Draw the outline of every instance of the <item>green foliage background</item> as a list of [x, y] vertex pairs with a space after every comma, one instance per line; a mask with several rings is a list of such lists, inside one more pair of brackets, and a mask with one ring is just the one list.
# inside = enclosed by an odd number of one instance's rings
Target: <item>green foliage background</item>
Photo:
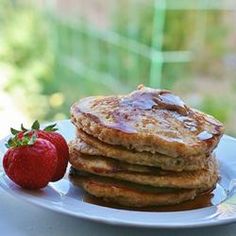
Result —
[[[15, 1], [0, 0], [0, 70], [7, 71], [8, 79], [0, 90], [8, 92], [31, 119], [49, 120], [54, 119], [62, 119], [69, 116], [69, 107], [76, 100], [84, 96], [99, 94], [124, 93], [133, 89], [140, 83], [149, 84], [150, 60], [131, 51], [127, 47], [109, 44], [96, 35], [100, 33], [92, 30], [85, 19], [76, 25], [70, 23], [70, 19], [61, 20], [54, 14], [39, 10], [29, 4], [21, 4]], [[196, 55], [201, 54], [201, 60], [190, 63], [170, 63], [164, 64], [163, 71], [162, 86], [171, 89], [175, 88], [176, 81], [183, 81], [183, 87], [186, 78], [191, 79], [192, 75], [200, 72], [214, 75], [218, 70], [211, 69], [213, 64], [218, 62], [227, 49], [222, 41], [227, 34], [227, 28], [221, 21], [222, 12], [210, 11], [207, 14], [207, 29], [205, 39], [206, 43], [196, 50]], [[154, 11], [152, 5], [138, 5], [135, 9], [138, 14], [138, 22], [132, 26], [133, 18], [129, 14], [132, 9], [125, 7], [126, 2], [122, 1], [110, 20], [109, 31], [113, 31], [125, 38], [136, 41], [150, 47], [152, 42], [152, 26]], [[194, 44], [196, 36], [193, 29], [195, 27], [197, 15], [196, 11], [167, 11], [164, 30], [163, 50], [194, 50]], [[231, 106], [225, 102], [223, 106], [207, 95], [198, 107], [214, 115], [224, 122], [229, 119]], [[65, 63], [68, 58], [73, 60]], [[113, 77], [109, 81], [109, 76]]]

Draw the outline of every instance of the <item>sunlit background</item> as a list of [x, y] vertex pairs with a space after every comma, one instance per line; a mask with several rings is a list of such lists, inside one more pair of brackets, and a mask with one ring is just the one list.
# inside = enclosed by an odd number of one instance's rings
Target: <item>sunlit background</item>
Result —
[[236, 136], [236, 1], [146, 0], [50, 0], [20, 1], [0, 0], [0, 138], [7, 134], [10, 126], [18, 127], [20, 123], [30, 124], [35, 119], [45, 122], [69, 118], [70, 105], [75, 101], [84, 96], [101, 94], [117, 94], [129, 92], [141, 83], [150, 86], [170, 89], [185, 99], [187, 103], [195, 107], [213, 115], [225, 123], [227, 133]]

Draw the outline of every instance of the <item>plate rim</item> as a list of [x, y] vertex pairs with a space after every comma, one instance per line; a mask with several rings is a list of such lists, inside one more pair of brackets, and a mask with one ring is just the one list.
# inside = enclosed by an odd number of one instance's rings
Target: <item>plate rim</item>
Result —
[[[50, 205], [43, 202], [36, 201], [33, 199], [31, 199], [25, 195], [29, 195], [30, 190], [23, 190], [22, 188], [23, 195], [9, 188], [2, 182], [4, 177], [11, 181], [3, 171], [0, 175], [0, 188], [8, 194], [17, 199], [24, 200], [26, 203], [31, 204], [37, 207], [41, 207], [48, 210], [78, 218], [95, 222], [107, 224], [117, 226], [126, 226], [140, 228], [151, 228], [170, 229], [197, 228], [209, 226], [213, 226], [230, 224], [236, 222], [236, 215], [234, 217], [223, 219], [218, 219], [215, 221], [205, 221], [194, 223], [190, 223], [186, 222], [181, 224], [176, 224], [156, 223], [152, 223], [148, 224], [147, 222], [140, 224], [133, 222], [126, 222], [120, 219], [112, 220], [108, 218], [100, 217], [93, 215], [82, 214], [77, 212], [69, 211], [64, 208], [56, 207], [51, 207]], [[203, 209], [196, 209], [192, 210], [175, 212], [176, 213], [193, 212], [200, 211]], [[171, 212], [152, 212], [153, 215], [158, 214], [163, 214]], [[102, 208], [109, 208], [107, 207], [99, 206], [95, 205], [95, 207]], [[138, 213], [145, 214], [145, 212], [139, 211], [135, 211]], [[119, 211], [128, 211], [130, 210], [118, 209]], [[215, 207], [214, 206], [203, 208], [208, 209]], [[16, 185], [13, 182], [11, 183]]]

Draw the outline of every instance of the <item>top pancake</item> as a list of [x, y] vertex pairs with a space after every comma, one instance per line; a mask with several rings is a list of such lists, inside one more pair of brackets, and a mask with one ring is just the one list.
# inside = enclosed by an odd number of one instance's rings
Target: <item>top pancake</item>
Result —
[[85, 98], [74, 104], [71, 109], [72, 121], [76, 127], [106, 143], [114, 145], [120, 145], [138, 151], [146, 151], [154, 153], [157, 152], [174, 157], [199, 155], [209, 153], [216, 147], [223, 133], [223, 125], [213, 117], [186, 106], [182, 100], [177, 96], [168, 91], [148, 88], [139, 85], [139, 89], [127, 95], [119, 96], [97, 96]]

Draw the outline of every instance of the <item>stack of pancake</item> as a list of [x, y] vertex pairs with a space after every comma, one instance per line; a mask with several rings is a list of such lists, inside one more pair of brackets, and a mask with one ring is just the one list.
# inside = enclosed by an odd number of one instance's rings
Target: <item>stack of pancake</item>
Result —
[[81, 187], [90, 194], [106, 201], [115, 203], [123, 206], [140, 207], [168, 205], [177, 204], [194, 198], [204, 192], [213, 190], [218, 180], [217, 163], [213, 153], [223, 133], [223, 125], [213, 117], [189, 107], [177, 96], [166, 90], [160, 90], [139, 86], [137, 90], [127, 95], [117, 96], [95, 96], [82, 99], [71, 107], [72, 121], [76, 128], [77, 132], [76, 138], [70, 142], [70, 152], [71, 174], [73, 182]]

